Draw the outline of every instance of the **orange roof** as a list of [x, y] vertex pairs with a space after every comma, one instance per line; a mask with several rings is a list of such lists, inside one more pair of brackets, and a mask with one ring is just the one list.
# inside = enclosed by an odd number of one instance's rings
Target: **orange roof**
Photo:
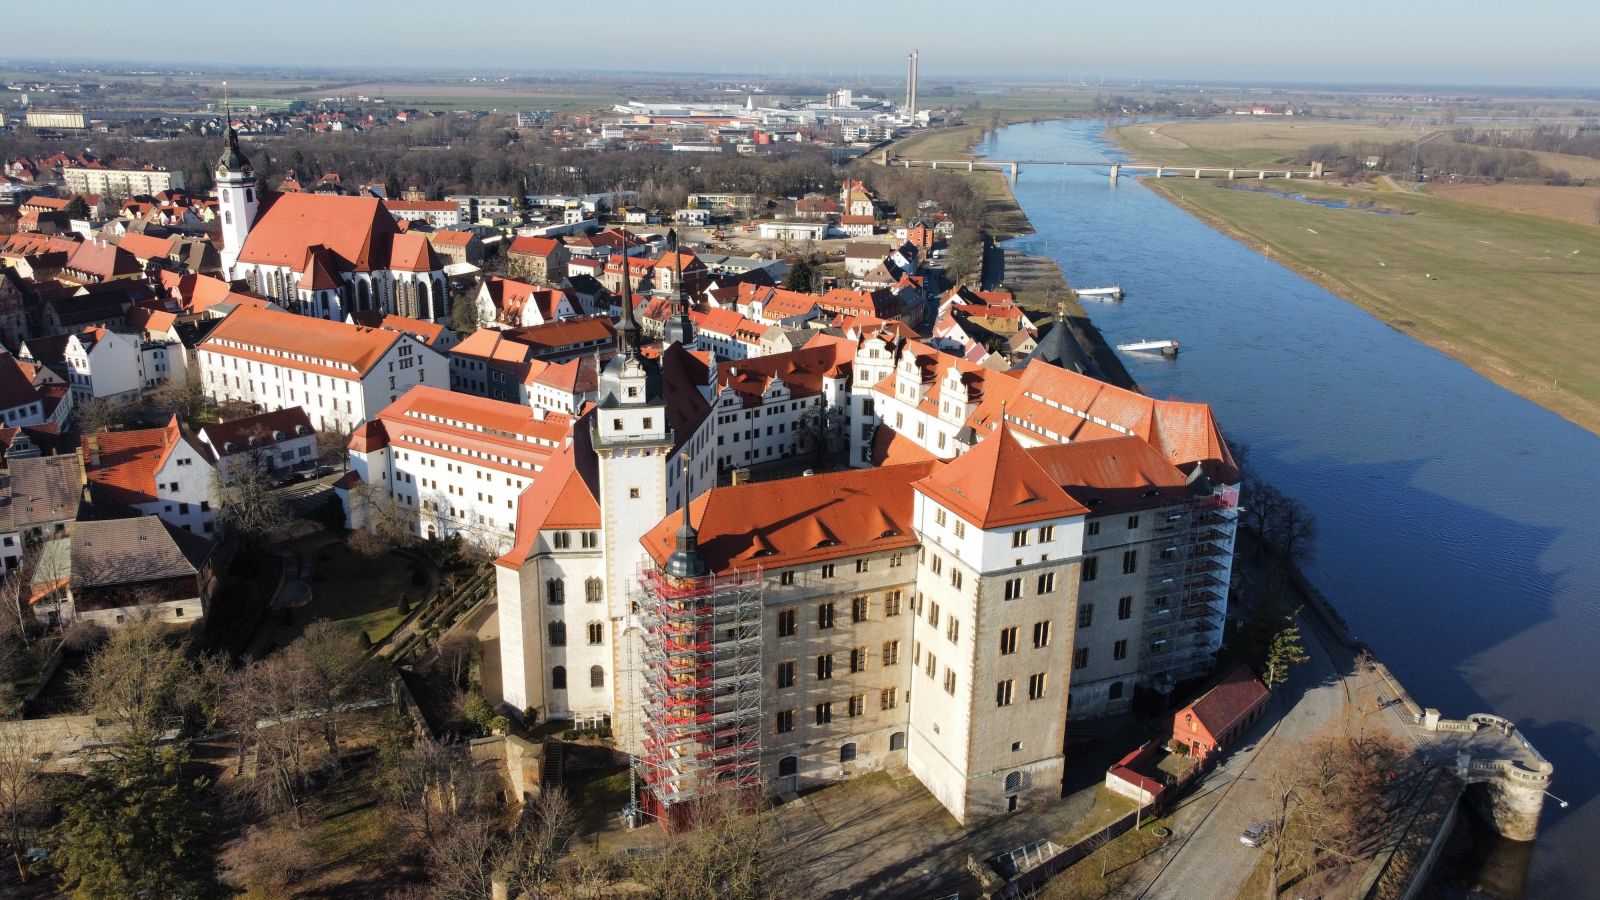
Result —
[[438, 257], [426, 235], [418, 233], [406, 233], [393, 236], [389, 264], [389, 268], [404, 271], [420, 272], [438, 270], [441, 266]]
[[120, 248], [134, 255], [137, 259], [146, 260], [153, 258], [166, 258], [172, 251], [175, 239], [171, 237], [159, 238], [136, 232], [128, 232], [122, 236], [118, 243]]
[[1071, 497], [1097, 515], [1115, 511], [1149, 508], [1188, 496], [1187, 479], [1173, 464], [1141, 438], [1129, 436], [1069, 444], [1053, 444], [1036, 447], [1027, 451], [1032, 460]]
[[455, 230], [442, 230], [433, 233], [429, 238], [435, 245], [462, 246], [468, 245], [474, 236], [471, 232]]
[[604, 343], [614, 339], [616, 329], [608, 315], [594, 315], [567, 318], [538, 325], [513, 329], [507, 332], [506, 338], [542, 350], [566, 347], [574, 344], [593, 341]]
[[[526, 406], [419, 385], [406, 392], [379, 413], [391, 443], [403, 442], [419, 431], [448, 431], [458, 436], [443, 452], [439, 447], [421, 448], [424, 453], [454, 452], [466, 457], [465, 450], [492, 444], [502, 455], [543, 464], [545, 458], [566, 441], [571, 422], [571, 417], [553, 413], [543, 415]], [[479, 458], [475, 461], [481, 465], [492, 465], [494, 460]]]
[[1192, 712], [1213, 738], [1217, 738], [1270, 698], [1270, 692], [1245, 664], [1241, 664], [1217, 679], [1207, 691], [1184, 710], [1179, 711], [1176, 718], [1180, 719], [1188, 712]]
[[508, 552], [497, 560], [495, 564], [519, 570], [532, 554], [540, 530], [551, 528], [600, 528], [602, 519], [599, 505], [589, 485], [577, 468], [574, 448], [570, 443], [559, 452], [549, 458], [544, 468], [517, 499], [516, 541]]
[[303, 263], [305, 248], [319, 243], [336, 253], [358, 271], [369, 271], [388, 267], [392, 239], [399, 231], [393, 218], [376, 198], [306, 193], [290, 193], [276, 196], [262, 212], [250, 231], [239, 256], [240, 262], [297, 268]]
[[377, 310], [363, 310], [350, 313], [350, 317], [354, 324], [365, 327], [385, 329], [415, 336], [430, 346], [436, 346], [446, 327], [443, 323], [433, 322], [391, 314], [385, 314]]
[[1031, 457], [1011, 433], [1010, 428], [1003, 425], [997, 432], [932, 475], [916, 484], [917, 489], [937, 503], [979, 527], [985, 529], [1086, 514], [1088, 509], [1070, 497]]
[[499, 319], [510, 324], [520, 321], [528, 304], [532, 303], [539, 312], [541, 318], [547, 321], [555, 319], [565, 295], [557, 289], [544, 287], [492, 275], [483, 284], [491, 302], [500, 312]]
[[[913, 499], [910, 484], [929, 475], [934, 463], [912, 463], [710, 489], [690, 504], [690, 520], [699, 532], [699, 548], [712, 572], [759, 567], [773, 568], [916, 546], [917, 540], [912, 525]], [[669, 557], [682, 516], [671, 513], [642, 537], [641, 542], [659, 565]]]
[[541, 257], [548, 256], [561, 246], [561, 242], [555, 238], [521, 236], [514, 239], [507, 248], [507, 255], [523, 255]]
[[702, 312], [691, 309], [690, 314], [696, 329], [731, 338], [735, 336], [741, 328], [753, 323], [734, 309], [715, 308]]
[[81, 438], [87, 476], [91, 485], [105, 497], [114, 502], [129, 505], [157, 500], [156, 475], [180, 441], [189, 441], [205, 460], [211, 458], [191, 436], [182, 430], [175, 415], [165, 427], [86, 435]]
[[357, 378], [368, 371], [401, 337], [400, 332], [358, 326], [250, 306], [241, 306], [226, 316], [201, 343], [198, 349], [346, 379]]

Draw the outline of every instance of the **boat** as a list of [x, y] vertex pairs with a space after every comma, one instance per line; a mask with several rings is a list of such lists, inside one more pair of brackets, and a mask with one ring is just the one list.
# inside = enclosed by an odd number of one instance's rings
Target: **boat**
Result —
[[1117, 350], [1125, 352], [1158, 352], [1165, 356], [1176, 357], [1179, 351], [1179, 341], [1169, 339], [1165, 340], [1149, 340], [1115, 345]]
[[1114, 302], [1121, 301], [1124, 295], [1119, 285], [1106, 287], [1078, 289], [1075, 292], [1080, 299], [1107, 302]]

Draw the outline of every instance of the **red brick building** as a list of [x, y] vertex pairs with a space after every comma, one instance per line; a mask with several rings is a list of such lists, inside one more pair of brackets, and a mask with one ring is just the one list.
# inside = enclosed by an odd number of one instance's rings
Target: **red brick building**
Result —
[[1240, 665], [1216, 682], [1197, 699], [1175, 715], [1173, 726], [1173, 745], [1187, 745], [1193, 757], [1203, 760], [1214, 753], [1226, 752], [1252, 724], [1260, 718], [1270, 697], [1269, 689], [1244, 665]]

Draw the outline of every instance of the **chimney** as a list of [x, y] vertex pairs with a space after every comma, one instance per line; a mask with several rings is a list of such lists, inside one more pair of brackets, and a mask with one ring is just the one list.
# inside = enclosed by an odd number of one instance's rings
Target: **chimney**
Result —
[[88, 465], [96, 467], [100, 466], [100, 447], [98, 436], [89, 436], [87, 443], [87, 461]]

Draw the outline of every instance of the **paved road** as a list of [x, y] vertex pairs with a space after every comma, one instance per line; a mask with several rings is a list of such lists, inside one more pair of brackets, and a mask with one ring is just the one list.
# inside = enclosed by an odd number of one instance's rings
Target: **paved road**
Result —
[[1268, 801], [1264, 778], [1292, 752], [1294, 745], [1341, 716], [1360, 694], [1350, 679], [1340, 674], [1350, 670], [1349, 653], [1323, 634], [1312, 616], [1301, 615], [1300, 623], [1310, 661], [1292, 670], [1290, 680], [1272, 701], [1281, 716], [1264, 718], [1230, 757], [1203, 780], [1197, 792], [1184, 800], [1173, 816], [1174, 836], [1159, 853], [1147, 859], [1118, 895], [1146, 900], [1192, 900], [1197, 885], [1203, 885], [1205, 896], [1235, 897], [1256, 864], [1260, 850], [1243, 846], [1238, 837], [1247, 826], [1267, 817]]

